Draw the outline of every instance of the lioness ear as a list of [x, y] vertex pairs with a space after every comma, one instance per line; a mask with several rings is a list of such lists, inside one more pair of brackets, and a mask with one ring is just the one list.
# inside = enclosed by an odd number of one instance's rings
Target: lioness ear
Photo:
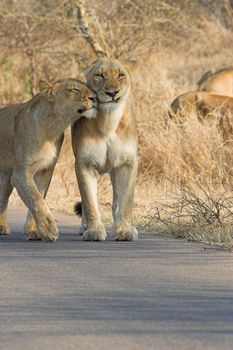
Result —
[[99, 58], [97, 59], [93, 62], [91, 64], [86, 70], [85, 68], [84, 74], [86, 78], [89, 74], [91, 74], [93, 69], [95, 69], [97, 64], [100, 63], [102, 63], [104, 60], [104, 58]]
[[39, 81], [39, 88], [40, 92], [42, 92], [50, 102], [54, 102], [55, 94], [55, 84], [49, 82], [41, 81], [43, 80]]
[[138, 63], [137, 60], [127, 60], [123, 62], [124, 67], [126, 68], [129, 73], [133, 73], [137, 68], [138, 67]]

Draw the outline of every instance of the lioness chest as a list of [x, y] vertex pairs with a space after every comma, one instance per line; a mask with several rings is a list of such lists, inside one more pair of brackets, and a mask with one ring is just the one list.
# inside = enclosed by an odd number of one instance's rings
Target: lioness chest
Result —
[[122, 165], [132, 161], [136, 156], [136, 147], [133, 141], [123, 139], [114, 133], [111, 136], [99, 138], [96, 140], [91, 139], [87, 139], [84, 143], [80, 153], [80, 157], [84, 163], [93, 167], [100, 173], [98, 174], [108, 173], [114, 168]]

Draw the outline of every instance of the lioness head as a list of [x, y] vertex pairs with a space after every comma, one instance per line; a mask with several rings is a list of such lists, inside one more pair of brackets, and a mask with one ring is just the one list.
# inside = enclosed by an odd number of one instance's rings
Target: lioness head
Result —
[[94, 92], [87, 87], [87, 84], [76, 79], [72, 78], [68, 78], [63, 80], [60, 80], [54, 83], [48, 83], [41, 80], [39, 85], [40, 91], [46, 97], [48, 101], [53, 102], [54, 106], [54, 110], [57, 115], [67, 116], [68, 118], [72, 118], [84, 116], [88, 118], [92, 118], [96, 116], [96, 96]]
[[116, 60], [101, 59], [96, 61], [93, 65], [89, 70], [86, 75], [87, 82], [89, 87], [95, 91], [97, 95], [98, 101], [101, 107], [115, 108], [117, 105], [127, 98], [129, 93], [130, 87], [130, 78], [128, 72], [120, 62]]

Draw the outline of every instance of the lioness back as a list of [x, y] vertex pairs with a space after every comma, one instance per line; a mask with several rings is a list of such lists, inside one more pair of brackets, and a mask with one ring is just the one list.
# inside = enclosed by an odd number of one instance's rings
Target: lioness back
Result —
[[207, 79], [202, 82], [199, 86], [199, 90], [202, 91], [207, 91], [212, 92], [218, 95], [223, 95], [233, 97], [233, 69], [228, 69], [221, 71], [211, 76]]
[[0, 126], [1, 124], [0, 131], [0, 159], [1, 169], [6, 169], [11, 168], [14, 161], [14, 120], [16, 116], [21, 105], [22, 104], [14, 104], [16, 105], [6, 106], [8, 107], [1, 106], [0, 109]]

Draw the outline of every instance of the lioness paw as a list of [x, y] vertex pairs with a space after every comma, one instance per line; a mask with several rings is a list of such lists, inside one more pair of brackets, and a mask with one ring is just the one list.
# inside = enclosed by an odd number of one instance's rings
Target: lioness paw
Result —
[[103, 226], [100, 228], [95, 229], [97, 230], [87, 229], [83, 232], [83, 240], [88, 241], [104, 241], [106, 238], [106, 232]]
[[116, 231], [114, 237], [115, 240], [118, 241], [134, 241], [138, 239], [138, 232], [136, 228], [132, 227], [130, 228], [132, 229], [123, 230], [125, 229], [117, 230]]
[[55, 242], [57, 239], [59, 235], [58, 232], [57, 227], [53, 219], [52, 220], [52, 216], [47, 216], [47, 218], [42, 222], [38, 225], [38, 229], [37, 229], [39, 237], [41, 237], [42, 240], [46, 241]]
[[28, 218], [27, 220], [24, 227], [25, 236], [27, 240], [41, 240], [41, 237], [38, 235], [35, 222], [33, 218], [31, 216], [29, 220]]
[[37, 240], [41, 240], [41, 238], [36, 231], [25, 231], [25, 236], [27, 240], [33, 240], [33, 241]]
[[10, 229], [8, 225], [6, 225], [0, 224], [0, 235], [9, 235], [10, 233]]
[[40, 236], [42, 240], [46, 241], [55, 242], [57, 239], [59, 235], [57, 229], [53, 228], [48, 229], [44, 229], [40, 230], [39, 235]]

